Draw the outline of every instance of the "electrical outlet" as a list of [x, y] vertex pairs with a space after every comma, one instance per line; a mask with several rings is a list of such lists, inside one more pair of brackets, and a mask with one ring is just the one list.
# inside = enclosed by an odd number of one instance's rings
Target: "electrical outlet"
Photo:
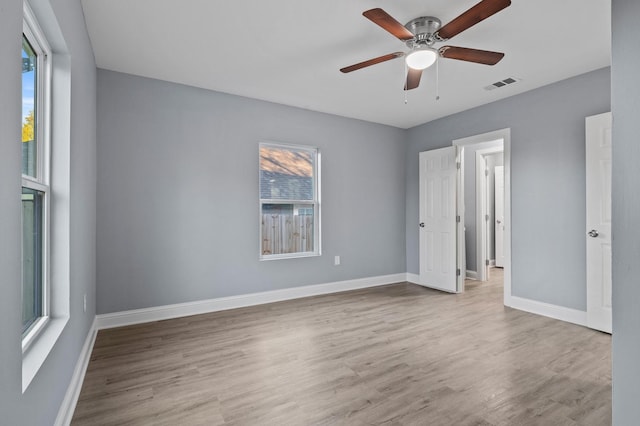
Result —
[[336, 266], [341, 264], [341, 261], [340, 256], [335, 256], [334, 259], [334, 265]]
[[86, 314], [87, 304], [87, 298], [86, 294], [84, 294], [83, 301], [83, 310]]

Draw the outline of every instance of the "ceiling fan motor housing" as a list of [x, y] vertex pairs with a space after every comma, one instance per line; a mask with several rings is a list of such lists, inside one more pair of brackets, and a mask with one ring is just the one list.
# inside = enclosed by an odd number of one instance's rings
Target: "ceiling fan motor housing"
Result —
[[418, 44], [432, 46], [436, 41], [440, 41], [434, 35], [441, 27], [441, 22], [438, 18], [431, 16], [424, 16], [411, 20], [404, 26], [415, 35], [414, 39], [407, 41], [407, 45], [411, 48]]

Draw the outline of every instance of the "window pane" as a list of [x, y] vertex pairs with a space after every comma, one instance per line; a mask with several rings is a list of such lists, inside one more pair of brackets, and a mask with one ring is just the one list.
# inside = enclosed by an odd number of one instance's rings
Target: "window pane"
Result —
[[262, 204], [262, 255], [286, 254], [314, 252], [314, 227], [315, 209], [312, 204], [306, 204], [302, 205], [294, 204]]
[[260, 149], [260, 199], [295, 200], [314, 200], [314, 183], [315, 151], [290, 148], [269, 146], [263, 145]]
[[22, 148], [22, 173], [36, 178], [37, 168], [37, 160], [36, 137], [37, 133], [35, 127], [36, 118], [37, 60], [37, 56], [28, 40], [23, 34], [22, 53], [22, 138], [21, 142]]
[[35, 321], [44, 314], [42, 306], [43, 298], [43, 221], [44, 193], [42, 192], [22, 187], [22, 233], [23, 237], [22, 246], [23, 281], [22, 286], [22, 308], [23, 335]]

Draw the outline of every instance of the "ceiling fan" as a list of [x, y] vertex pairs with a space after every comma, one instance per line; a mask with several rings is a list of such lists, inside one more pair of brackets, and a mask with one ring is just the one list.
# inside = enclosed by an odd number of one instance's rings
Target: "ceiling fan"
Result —
[[418, 88], [423, 70], [432, 65], [440, 57], [490, 65], [495, 65], [504, 57], [504, 53], [462, 47], [450, 46], [434, 47], [435, 43], [444, 42], [507, 7], [511, 4], [511, 0], [483, 0], [443, 26], [438, 18], [430, 16], [419, 17], [410, 21], [404, 26], [382, 9], [378, 8], [365, 11], [363, 15], [405, 43], [410, 50], [409, 52], [395, 52], [365, 61], [340, 69], [342, 73], [347, 73], [404, 56], [408, 69], [404, 91]]

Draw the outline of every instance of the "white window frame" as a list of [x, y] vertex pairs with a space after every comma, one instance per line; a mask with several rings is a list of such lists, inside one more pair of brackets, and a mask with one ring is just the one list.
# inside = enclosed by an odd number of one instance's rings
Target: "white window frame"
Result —
[[39, 329], [22, 341], [22, 393], [26, 391], [58, 341], [70, 320], [71, 311], [70, 256], [70, 201], [72, 197], [70, 180], [71, 168], [71, 54], [54, 13], [48, 2], [34, 2], [30, 4], [23, 0], [23, 18], [34, 37], [37, 35], [41, 44], [49, 48], [47, 62], [40, 71], [50, 86], [41, 93], [43, 104], [39, 119], [42, 121], [45, 117], [48, 121], [42, 131], [47, 132], [40, 139], [41, 145], [39, 154], [41, 165], [35, 165], [42, 168], [40, 176], [46, 176], [49, 181], [39, 182], [33, 179], [28, 179], [27, 185], [41, 184], [48, 188], [48, 195], [45, 206], [47, 218], [43, 226], [47, 226], [47, 252], [42, 254], [47, 260], [46, 269], [47, 279], [46, 298], [47, 320], [40, 322]]
[[[321, 256], [321, 219], [320, 208], [321, 204], [320, 199], [321, 192], [320, 187], [321, 154], [319, 148], [315, 147], [302, 145], [281, 143], [268, 141], [261, 141], [258, 147], [258, 174], [259, 204], [258, 208], [259, 230], [259, 260], [263, 261], [284, 259], [301, 258]], [[310, 152], [314, 155], [315, 159], [313, 163], [313, 200], [266, 199], [261, 198], [260, 187], [260, 149], [263, 147], [268, 147], [292, 150], [297, 150]], [[314, 250], [311, 252], [305, 252], [274, 254], [263, 254], [262, 249], [262, 212], [263, 204], [300, 205], [311, 206], [314, 210]]]
[[23, 18], [23, 33], [37, 56], [36, 91], [34, 134], [36, 138], [36, 177], [22, 174], [22, 187], [42, 192], [44, 201], [42, 223], [42, 276], [42, 316], [35, 321], [23, 336], [22, 341], [22, 352], [25, 353], [29, 347], [37, 338], [44, 329], [50, 318], [50, 297], [51, 293], [50, 276], [50, 239], [51, 234], [50, 219], [51, 191], [50, 184], [51, 180], [50, 173], [50, 147], [51, 89], [52, 67], [51, 63], [52, 51], [29, 5], [25, 3]]

